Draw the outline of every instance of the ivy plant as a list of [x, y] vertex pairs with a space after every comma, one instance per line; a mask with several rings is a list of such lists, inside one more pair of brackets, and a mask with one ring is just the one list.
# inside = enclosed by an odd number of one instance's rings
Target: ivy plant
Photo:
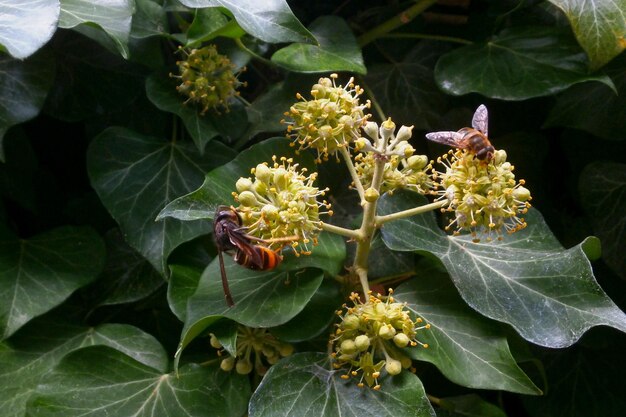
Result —
[[625, 253], [626, 131], [626, 0], [562, 0], [355, 1], [335, 2], [184, 0], [0, 0], [0, 408], [2, 416], [363, 416], [436, 416], [535, 417], [622, 416], [626, 402], [620, 390], [626, 344]]

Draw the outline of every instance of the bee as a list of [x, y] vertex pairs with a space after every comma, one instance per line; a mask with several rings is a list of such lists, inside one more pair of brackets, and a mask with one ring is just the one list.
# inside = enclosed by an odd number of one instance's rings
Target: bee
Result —
[[[234, 303], [227, 280], [222, 253], [231, 251], [234, 252], [233, 259], [237, 264], [253, 270], [270, 270], [275, 268], [283, 261], [279, 251], [275, 251], [257, 243], [267, 243], [270, 241], [257, 238], [246, 233], [246, 227], [242, 225], [242, 220], [238, 212], [233, 208], [229, 206], [218, 206], [215, 213], [213, 226], [214, 230], [214, 235], [218, 252], [221, 276], [224, 293], [228, 306], [232, 307]], [[291, 237], [282, 239], [275, 239], [271, 241], [284, 240], [294, 240], [298, 237]]]
[[476, 110], [472, 119], [472, 128], [465, 127], [457, 131], [444, 131], [434, 132], [426, 134], [426, 138], [432, 141], [461, 149], [466, 149], [475, 154], [476, 159], [488, 162], [493, 158], [495, 150], [488, 138], [488, 113], [487, 109], [484, 105], [480, 105]]

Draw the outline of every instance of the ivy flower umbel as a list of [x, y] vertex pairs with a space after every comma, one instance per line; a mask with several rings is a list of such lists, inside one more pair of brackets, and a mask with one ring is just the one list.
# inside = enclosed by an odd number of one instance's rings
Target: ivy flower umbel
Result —
[[236, 183], [237, 192], [232, 193], [234, 197], [240, 204], [237, 210], [241, 216], [243, 225], [247, 228], [246, 233], [261, 239], [268, 240], [270, 248], [279, 249], [283, 246], [286, 238], [293, 237], [291, 245], [296, 253], [310, 254], [308, 246], [310, 242], [317, 245], [317, 237], [321, 230], [320, 214], [332, 214], [329, 203], [324, 200], [320, 201], [317, 199], [324, 196], [327, 189], [321, 190], [313, 185], [317, 177], [317, 172], [306, 176], [307, 168], [302, 168], [290, 158], [273, 156], [271, 165], [267, 163], [260, 164], [251, 170], [254, 178], [240, 178]]
[[395, 302], [390, 288], [388, 297], [371, 294], [367, 302], [363, 303], [357, 293], [352, 293], [350, 299], [354, 303], [354, 307], [349, 307], [344, 304], [345, 312], [341, 310], [337, 312], [342, 321], [338, 325], [333, 339], [334, 351], [331, 355], [334, 369], [348, 367], [347, 372], [340, 377], [348, 380], [351, 376], [359, 378], [358, 386], [362, 387], [366, 384], [380, 390], [379, 378], [383, 369], [390, 375], [398, 375], [403, 369], [410, 368], [412, 361], [402, 349], [419, 345], [425, 348], [429, 346], [417, 340], [416, 335], [417, 331], [430, 328], [430, 324], [420, 325], [423, 319], [417, 318], [414, 322], [406, 309], [406, 304]]
[[402, 126], [395, 132], [396, 124], [389, 118], [379, 128], [377, 123], [368, 121], [363, 130], [372, 140], [362, 137], [355, 141], [355, 149], [361, 152], [355, 156], [355, 168], [358, 176], [365, 189], [371, 187], [377, 159], [385, 161], [380, 189], [380, 193], [389, 192], [390, 194], [394, 191], [402, 188], [411, 190], [423, 194], [429, 193], [434, 185], [429, 172], [433, 168], [426, 155], [414, 155], [415, 150], [412, 145], [408, 142], [412, 135], [413, 126]]
[[477, 230], [487, 233], [487, 240], [491, 240], [494, 232], [500, 239], [503, 228], [508, 234], [527, 227], [525, 220], [517, 216], [527, 213], [532, 198], [528, 189], [524, 187], [525, 180], [515, 181], [514, 166], [506, 161], [507, 155], [504, 150], [494, 151], [494, 157], [488, 162], [477, 159], [473, 153], [466, 150], [455, 150], [437, 159], [445, 168], [443, 172], [434, 172], [440, 191], [441, 198], [447, 199], [450, 203], [441, 211], [454, 212], [454, 217], [445, 229], [455, 228], [455, 234], [468, 229], [477, 242]]
[[289, 111], [284, 114], [291, 120], [281, 122], [287, 124], [287, 137], [293, 139], [292, 146], [298, 145], [300, 150], [311, 148], [317, 150], [318, 157], [316, 161], [328, 160], [328, 156], [337, 152], [339, 148], [347, 146], [356, 139], [360, 137], [360, 130], [370, 115], [363, 112], [371, 106], [369, 100], [364, 104], [359, 103], [359, 95], [363, 94], [363, 89], [353, 83], [353, 77], [349, 80], [345, 87], [337, 86], [335, 82], [338, 74], [331, 74], [329, 78], [320, 78], [317, 84], [313, 85], [311, 92], [312, 100], [306, 100], [300, 93], [296, 96], [300, 101], [293, 104]]
[[260, 375], [264, 375], [267, 371], [268, 367], [277, 362], [282, 357], [290, 356], [294, 350], [292, 345], [278, 340], [266, 329], [258, 329], [240, 325], [238, 327], [236, 343], [236, 356], [234, 357], [227, 353], [215, 335], [211, 334], [210, 343], [214, 348], [218, 349], [218, 355], [222, 356], [227, 355], [220, 363], [221, 369], [228, 372], [234, 369], [238, 374], [250, 374], [253, 370]]
[[178, 92], [188, 97], [184, 104], [190, 102], [197, 105], [201, 108], [200, 115], [204, 114], [210, 109], [225, 108], [228, 112], [228, 101], [233, 97], [239, 95], [237, 88], [246, 84], [238, 81], [239, 72], [235, 71], [235, 65], [225, 56], [218, 53], [215, 45], [209, 45], [202, 48], [189, 50], [179, 47], [179, 51], [185, 55], [186, 59], [178, 61], [179, 75], [170, 74], [171, 77], [179, 79], [181, 83], [176, 87]]

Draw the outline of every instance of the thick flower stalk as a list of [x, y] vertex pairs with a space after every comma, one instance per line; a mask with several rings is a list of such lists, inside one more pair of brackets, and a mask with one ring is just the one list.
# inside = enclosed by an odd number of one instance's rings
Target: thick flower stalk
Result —
[[278, 340], [266, 329], [256, 329], [241, 325], [238, 327], [236, 345], [236, 356], [232, 356], [225, 352], [222, 345], [215, 335], [211, 334], [210, 342], [212, 346], [218, 350], [218, 355], [222, 356], [227, 355], [220, 363], [221, 369], [228, 372], [234, 369], [238, 374], [250, 374], [253, 370], [260, 375], [264, 375], [269, 367], [275, 363], [281, 358], [291, 355], [294, 350], [292, 345]]
[[280, 249], [289, 239], [296, 253], [310, 253], [308, 243], [317, 244], [317, 237], [321, 230], [320, 214], [332, 214], [329, 203], [318, 198], [323, 197], [327, 189], [321, 190], [314, 185], [318, 173], [307, 174], [306, 168], [302, 168], [290, 158], [274, 156], [272, 164], [262, 163], [251, 170], [254, 178], [240, 178], [236, 183], [237, 192], [233, 193], [235, 200], [239, 202], [238, 211], [249, 235], [268, 241], [269, 248]]
[[350, 298], [354, 305], [353, 307], [344, 306], [345, 312], [341, 310], [336, 313], [341, 316], [341, 321], [338, 325], [333, 339], [334, 351], [332, 355], [334, 369], [347, 368], [346, 373], [342, 375], [343, 380], [354, 376], [359, 378], [358, 386], [362, 387], [366, 384], [377, 390], [380, 389], [379, 378], [383, 369], [390, 375], [397, 375], [404, 369], [410, 368], [412, 363], [410, 358], [403, 349], [418, 346], [429, 347], [416, 339], [417, 331], [430, 328], [429, 324], [422, 325], [422, 318], [412, 320], [404, 303], [395, 302], [390, 288], [388, 296], [370, 294], [367, 302], [362, 302], [358, 294], [352, 293]]
[[179, 51], [185, 55], [186, 59], [178, 61], [179, 75], [169, 75], [180, 80], [180, 84], [176, 87], [179, 93], [188, 97], [185, 103], [191, 102], [199, 107], [201, 116], [209, 110], [223, 108], [228, 111], [228, 103], [231, 98], [240, 94], [236, 89], [245, 84], [238, 80], [239, 71], [235, 71], [235, 65], [225, 56], [218, 53], [215, 45], [209, 45], [199, 49], [187, 50], [181, 47]]
[[494, 234], [500, 238], [503, 230], [510, 234], [526, 227], [526, 221], [520, 216], [527, 212], [532, 198], [528, 189], [524, 187], [524, 180], [516, 181], [513, 171], [515, 167], [506, 161], [507, 155], [504, 150], [496, 150], [490, 162], [478, 160], [472, 152], [465, 150], [455, 150], [436, 160], [445, 167], [444, 171], [434, 172], [440, 191], [441, 199], [445, 199], [450, 203], [442, 210], [455, 213], [446, 230], [454, 228], [456, 234], [468, 229], [476, 239], [479, 231], [487, 235], [487, 240], [492, 240]]
[[297, 97], [300, 101], [293, 104], [285, 115], [291, 120], [282, 122], [287, 124], [287, 136], [293, 140], [292, 144], [302, 150], [311, 148], [316, 150], [318, 155], [317, 162], [328, 159], [328, 155], [335, 155], [342, 147], [346, 147], [355, 140], [361, 136], [360, 130], [370, 115], [363, 112], [371, 106], [369, 100], [364, 104], [359, 103], [359, 95], [363, 94], [363, 89], [353, 83], [352, 77], [348, 82], [345, 87], [336, 85], [337, 74], [331, 74], [329, 78], [320, 78], [317, 84], [313, 85], [311, 92], [312, 99], [308, 100], [298, 93]]

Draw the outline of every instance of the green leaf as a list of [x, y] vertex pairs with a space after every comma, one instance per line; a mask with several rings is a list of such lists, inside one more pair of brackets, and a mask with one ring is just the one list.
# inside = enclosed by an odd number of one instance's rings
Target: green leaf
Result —
[[134, 0], [111, 0], [104, 2], [97, 0], [61, 0], [61, 12], [59, 18], [59, 27], [69, 29], [85, 24], [96, 25], [106, 32], [113, 41], [117, 49], [124, 58], [129, 58], [129, 54], [128, 43], [131, 29], [132, 17], [134, 10]]
[[166, 10], [159, 4], [152, 0], [135, 0], [136, 11], [132, 18], [132, 25], [130, 37], [139, 39], [155, 36], [168, 35], [169, 31]]
[[88, 291], [95, 296], [98, 306], [113, 305], [138, 301], [153, 293], [164, 284], [163, 278], [146, 259], [129, 246], [118, 229], [113, 229], [104, 236], [107, 249], [107, 255], [104, 270], [98, 279]]
[[586, 57], [569, 33], [550, 27], [517, 27], [504, 30], [488, 42], [461, 47], [441, 57], [435, 68], [435, 80], [445, 92], [455, 95], [461, 95], [475, 92], [491, 98], [507, 100], [520, 100], [553, 94], [563, 90], [575, 84], [588, 81], [599, 81], [614, 89], [610, 79], [605, 75], [590, 75], [587, 71], [588, 62]]
[[429, 345], [426, 349], [418, 347], [405, 350], [412, 358], [433, 363], [449, 379], [457, 384], [472, 388], [502, 390], [526, 394], [540, 394], [541, 392], [517, 365], [509, 349], [505, 335], [497, 324], [476, 313], [465, 304], [448, 278], [442, 273], [422, 270], [417, 277], [399, 286], [394, 293], [394, 298], [408, 303], [408, 308], [431, 325], [430, 329], [419, 331], [417, 337], [420, 341]]
[[440, 407], [437, 411], [437, 417], [507, 417], [503, 410], [496, 406], [483, 400], [481, 397], [475, 394], [470, 394], [453, 397], [447, 397], [441, 398], [438, 404]]
[[2, 144], [4, 135], [10, 127], [31, 119], [39, 114], [53, 81], [55, 73], [55, 67], [53, 57], [48, 53], [44, 51], [33, 56], [23, 61], [15, 59], [5, 55], [0, 55], [0, 161], [4, 161], [4, 150]]
[[[530, 210], [526, 218], [528, 227], [511, 235], [504, 236], [502, 241], [474, 243], [469, 235], [455, 237], [447, 235], [437, 227], [433, 213], [391, 222], [382, 226], [383, 238], [388, 247], [395, 250], [410, 251], [424, 250], [432, 253], [442, 261], [465, 302], [483, 315], [512, 325], [519, 334], [527, 340], [546, 347], [566, 347], [576, 342], [586, 330], [594, 326], [607, 325], [626, 332], [626, 316], [608, 297], [596, 282], [590, 265], [580, 245], [566, 250], [560, 245], [536, 210]], [[390, 213], [425, 204], [424, 197], [407, 193], [394, 193], [393, 197], [383, 196], [380, 210]]]
[[0, 43], [14, 58], [25, 59], [45, 45], [52, 37], [56, 30], [60, 12], [60, 5], [59, 0], [0, 0], [0, 35]]
[[168, 365], [167, 355], [160, 343], [152, 336], [132, 326], [117, 324], [106, 324], [93, 328], [69, 324], [64, 316], [56, 315], [47, 315], [32, 321], [11, 338], [9, 344], [0, 344], [0, 407], [3, 417], [21, 417], [25, 415], [26, 403], [31, 394], [49, 371], [68, 353], [81, 347], [93, 345], [106, 345], [130, 355], [143, 364], [165, 371]]
[[351, 29], [343, 19], [335, 16], [322, 16], [314, 21], [311, 25], [311, 30], [319, 42], [319, 45], [301, 44], [292, 44], [273, 53], [271, 61], [291, 71], [306, 72], [350, 71], [360, 74], [364, 74], [368, 71], [364, 65], [361, 50]]
[[192, 144], [181, 141], [171, 142], [158, 138], [147, 136], [119, 127], [111, 127], [99, 134], [91, 143], [87, 153], [87, 166], [91, 183], [104, 205], [119, 224], [128, 243], [146, 257], [160, 273], [165, 274], [167, 257], [178, 245], [210, 231], [210, 224], [206, 222], [180, 222], [174, 219], [155, 222], [156, 215], [174, 196], [186, 193], [197, 187], [206, 172], [212, 168], [228, 161], [233, 153], [230, 149], [218, 142], [211, 142], [205, 156], [200, 156]]
[[92, 229], [66, 226], [49, 231], [26, 240], [18, 238], [0, 229], [0, 323], [1, 339], [6, 339], [31, 319], [48, 311], [60, 304], [76, 290], [94, 280], [102, 269], [105, 255], [103, 242]]
[[238, 374], [220, 372], [218, 366], [202, 366], [191, 364], [181, 368], [178, 374], [164, 374], [133, 359], [116, 350], [102, 346], [85, 348], [68, 354], [37, 388], [27, 406], [27, 415], [35, 417], [61, 416], [66, 417], [85, 415], [85, 410], [93, 410], [88, 414], [119, 416], [157, 416], [180, 415], [181, 411], [190, 416], [221, 416], [242, 415], [245, 411], [250, 390], [247, 378]]
[[573, 86], [558, 96], [555, 104], [552, 108], [545, 123], [545, 127], [565, 126], [583, 130], [596, 136], [609, 140], [626, 140], [626, 54], [622, 54], [608, 65], [604, 69], [614, 82], [617, 93], [605, 85], [597, 83], [589, 83]]
[[375, 417], [435, 417], [435, 413], [428, 400], [421, 382], [413, 373], [405, 372], [393, 377], [384, 377], [380, 379], [382, 388], [378, 391], [367, 388], [358, 388], [355, 379], [346, 381], [340, 378], [339, 374], [345, 371], [332, 371], [327, 354], [320, 353], [298, 353], [284, 359], [272, 366], [251, 398], [249, 409], [249, 417], [321, 416], [326, 417], [344, 416]]
[[[229, 163], [218, 168], [208, 173], [201, 187], [186, 195], [182, 196], [167, 204], [158, 215], [157, 221], [169, 217], [186, 221], [204, 219], [213, 219], [217, 206], [233, 203], [232, 192], [236, 190], [235, 183], [241, 177], [249, 177], [251, 169], [260, 163], [272, 161], [272, 155], [290, 157], [295, 156], [295, 149], [289, 146], [290, 142], [284, 138], [270, 138], [243, 151]], [[303, 153], [297, 157], [300, 166], [313, 166], [312, 159], [309, 154]]]
[[217, 8], [196, 9], [196, 13], [192, 23], [187, 31], [187, 39], [186, 46], [191, 47], [221, 36], [233, 38], [239, 38], [245, 35], [244, 31], [234, 20], [230, 20]]
[[314, 42], [315, 38], [300, 22], [292, 12], [285, 0], [266, 0], [262, 2], [254, 0], [180, 0], [185, 6], [194, 8], [217, 7], [224, 7], [232, 13], [240, 26], [249, 34], [266, 42], [272, 43], [293, 42]]
[[583, 207], [590, 217], [594, 232], [598, 235], [602, 243], [603, 251], [602, 255], [605, 261], [617, 274], [626, 280], [626, 241], [624, 237], [626, 230], [626, 212], [624, 208], [626, 204], [626, 164], [596, 161], [587, 166], [582, 172], [579, 181], [579, 188]]
[[167, 297], [169, 305], [173, 313], [183, 322], [186, 320], [186, 315], [187, 301], [195, 292], [198, 286], [203, 270], [183, 265], [170, 265], [170, 274]]
[[600, 68], [623, 51], [626, 47], [626, 0], [595, 0], [591, 2], [583, 0], [548, 0], [565, 13], [580, 44], [587, 53], [590, 59], [590, 65], [592, 69]]

